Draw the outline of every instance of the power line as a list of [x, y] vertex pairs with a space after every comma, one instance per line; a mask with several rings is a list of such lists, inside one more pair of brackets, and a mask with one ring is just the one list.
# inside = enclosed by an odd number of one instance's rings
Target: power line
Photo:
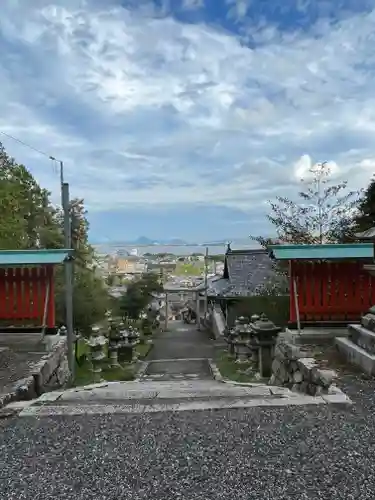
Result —
[[0, 130], [0, 134], [1, 134], [28, 148], [41, 155], [46, 157], [50, 160], [54, 162], [53, 167], [55, 173], [57, 173], [57, 167], [56, 163], [61, 163], [54, 157], [45, 152], [40, 150], [21, 140], [5, 132]]
[[0, 134], [1, 134], [15, 141], [32, 150], [48, 158], [49, 159], [53, 160], [55, 159], [46, 153], [38, 149], [11, 135], [0, 130]]

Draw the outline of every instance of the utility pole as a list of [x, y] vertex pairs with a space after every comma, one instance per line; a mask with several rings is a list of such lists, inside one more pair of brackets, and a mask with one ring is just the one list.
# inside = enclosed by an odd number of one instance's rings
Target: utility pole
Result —
[[208, 310], [208, 292], [207, 287], [208, 289], [208, 255], [209, 249], [210, 248], [206, 247], [205, 258], [205, 274], [204, 278], [205, 294], [204, 311], [206, 317]]
[[[68, 354], [68, 360], [69, 368], [72, 380], [74, 380], [75, 364], [74, 345], [75, 341], [74, 337], [73, 318], [73, 289], [72, 268], [73, 264], [71, 258], [64, 262], [65, 280], [65, 302], [66, 324], [67, 332]], [[70, 250], [72, 248], [71, 235], [70, 199], [69, 192], [69, 183], [62, 183], [62, 202], [64, 217], [64, 244], [65, 248]]]
[[[71, 379], [74, 380], [75, 376], [75, 341], [73, 319], [73, 262], [71, 258], [64, 263], [65, 281], [65, 319], [67, 331], [68, 355], [68, 362]], [[64, 182], [64, 166], [63, 162], [50, 155], [50, 159], [59, 163], [60, 172], [61, 201], [63, 212], [64, 244], [65, 249], [72, 250], [71, 231], [70, 197], [69, 190], [69, 184]]]

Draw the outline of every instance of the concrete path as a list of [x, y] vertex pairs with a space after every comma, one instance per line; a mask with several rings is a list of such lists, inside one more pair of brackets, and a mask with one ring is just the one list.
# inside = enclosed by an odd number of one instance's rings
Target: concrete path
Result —
[[156, 381], [179, 380], [212, 379], [211, 371], [209, 366], [208, 359], [213, 357], [214, 351], [214, 343], [206, 331], [198, 331], [195, 324], [191, 325], [184, 324], [182, 321], [170, 321], [168, 331], [159, 333], [153, 338], [154, 346], [146, 360], [148, 363], [147, 369], [142, 378], [144, 380]]
[[154, 346], [147, 360], [174, 359], [208, 358], [212, 357], [214, 350], [214, 344], [213, 340], [209, 338], [209, 334], [205, 331], [198, 331], [195, 324], [188, 325], [180, 321], [170, 321], [168, 327], [168, 331], [159, 333], [153, 337], [154, 342]]

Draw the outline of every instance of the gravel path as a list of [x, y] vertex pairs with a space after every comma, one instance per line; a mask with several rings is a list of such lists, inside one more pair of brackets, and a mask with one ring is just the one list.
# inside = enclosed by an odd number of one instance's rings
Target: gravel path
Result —
[[137, 499], [170, 500], [178, 499], [211, 500], [229, 499], [253, 500], [355, 499], [363, 500], [375, 498], [375, 381], [366, 381], [354, 376], [345, 376], [342, 381], [344, 389], [355, 402], [354, 407], [347, 409], [327, 406], [282, 408], [254, 408], [245, 410], [229, 410], [133, 415], [118, 415], [31, 419], [21, 418], [10, 421], [0, 431], [0, 498], [23, 500], [102, 500]]

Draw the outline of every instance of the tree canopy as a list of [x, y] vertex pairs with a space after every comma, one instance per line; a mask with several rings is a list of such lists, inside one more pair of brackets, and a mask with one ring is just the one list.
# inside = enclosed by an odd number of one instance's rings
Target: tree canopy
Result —
[[[40, 186], [29, 170], [23, 165], [19, 164], [7, 154], [4, 148], [0, 142], [0, 249], [64, 248], [63, 229], [63, 216], [61, 208], [53, 206], [50, 200], [50, 193]], [[72, 245], [75, 251], [74, 278], [74, 295], [73, 299], [74, 315], [74, 327], [86, 332], [92, 324], [104, 318], [104, 313], [108, 305], [109, 298], [102, 279], [97, 276], [95, 266], [95, 256], [94, 251], [88, 241], [88, 231], [89, 227], [83, 200], [75, 199], [70, 202], [70, 210], [72, 221]], [[56, 317], [58, 323], [65, 324], [64, 301], [64, 281], [62, 267], [58, 267], [56, 275]]]
[[375, 226], [375, 175], [371, 180], [368, 186], [364, 191], [359, 203], [358, 206], [357, 212], [354, 219], [354, 228], [355, 232], [362, 232], [370, 229]]
[[142, 311], [145, 309], [152, 299], [152, 293], [160, 293], [163, 291], [163, 287], [158, 276], [153, 273], [145, 273], [138, 279], [128, 285], [126, 293], [120, 298], [119, 305], [120, 312], [123, 317], [128, 317], [132, 319], [137, 319]]

